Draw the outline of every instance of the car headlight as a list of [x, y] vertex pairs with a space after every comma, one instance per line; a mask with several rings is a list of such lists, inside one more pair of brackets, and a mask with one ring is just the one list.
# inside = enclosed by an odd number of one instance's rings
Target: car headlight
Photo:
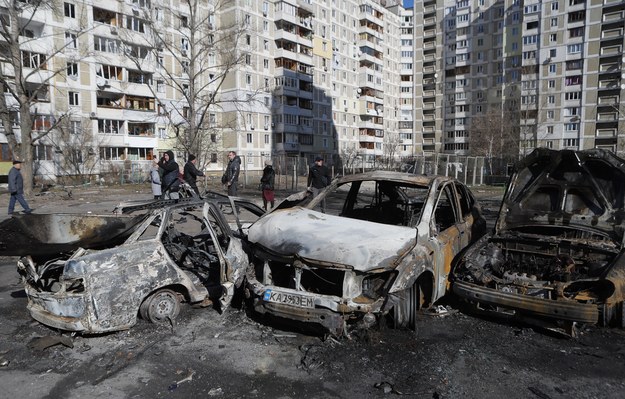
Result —
[[394, 273], [389, 271], [370, 275], [364, 278], [362, 282], [362, 295], [368, 298], [372, 299], [376, 299], [380, 297], [385, 294], [390, 286], [391, 278]]

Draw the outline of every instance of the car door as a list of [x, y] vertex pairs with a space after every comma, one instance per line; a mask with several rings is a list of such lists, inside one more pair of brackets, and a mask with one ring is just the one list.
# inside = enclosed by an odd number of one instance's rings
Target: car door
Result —
[[463, 244], [466, 240], [465, 234], [466, 224], [463, 223], [459, 215], [458, 203], [453, 183], [447, 182], [442, 185], [437, 192], [436, 205], [431, 220], [434, 244], [437, 248], [435, 261], [436, 277], [436, 292], [434, 296], [436, 299], [442, 297], [448, 288], [448, 277], [450, 273], [453, 259], [466, 244]]

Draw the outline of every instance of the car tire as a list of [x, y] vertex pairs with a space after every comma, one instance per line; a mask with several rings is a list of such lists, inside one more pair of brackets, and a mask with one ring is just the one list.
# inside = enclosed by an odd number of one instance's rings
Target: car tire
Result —
[[393, 324], [394, 328], [408, 328], [416, 331], [416, 327], [418, 314], [424, 307], [427, 301], [424, 290], [422, 286], [422, 280], [418, 279], [409, 289], [404, 290], [401, 294], [399, 302], [393, 308]]
[[173, 321], [178, 315], [180, 311], [180, 301], [177, 293], [168, 289], [163, 289], [155, 292], [146, 298], [141, 305], [139, 310], [142, 318], [153, 323], [162, 323], [168, 321]]

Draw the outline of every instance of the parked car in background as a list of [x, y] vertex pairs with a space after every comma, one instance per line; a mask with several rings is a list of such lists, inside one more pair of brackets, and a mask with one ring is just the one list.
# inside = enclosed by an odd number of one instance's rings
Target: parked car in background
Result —
[[453, 271], [453, 292], [471, 305], [474, 310], [516, 318], [575, 335], [577, 323], [624, 326], [625, 317], [623, 302], [625, 295], [625, 260], [623, 254], [625, 230], [625, 161], [610, 152], [598, 149], [581, 151], [537, 149], [517, 165], [507, 187], [493, 234], [485, 236], [469, 248]]
[[[248, 232], [253, 264], [247, 276], [247, 294], [257, 312], [291, 320], [319, 325], [333, 334], [341, 335], [353, 327], [368, 327], [387, 314], [394, 325], [414, 328], [419, 310], [432, 304], [447, 292], [450, 269], [453, 260], [465, 247], [485, 233], [486, 225], [476, 201], [467, 187], [453, 178], [437, 176], [424, 176], [394, 172], [377, 171], [337, 178], [314, 200], [308, 192], [290, 197], [276, 209], [253, 224]], [[326, 201], [327, 214], [316, 210], [322, 201]]]
[[[181, 301], [224, 309], [232, 299], [235, 288], [243, 282], [249, 258], [243, 248], [244, 226], [239, 219], [246, 218], [248, 224], [265, 213], [262, 209], [249, 201], [221, 196], [203, 200], [197, 199], [173, 200], [125, 204], [118, 207], [118, 214], [147, 212], [124, 242], [102, 249], [75, 249], [69, 257], [50, 253], [45, 257], [24, 256], [18, 262], [18, 270], [24, 279], [29, 311], [32, 317], [44, 324], [58, 329], [88, 333], [99, 333], [127, 329], [136, 324], [138, 315], [152, 322], [171, 322], [178, 315]], [[126, 216], [119, 215], [119, 220], [125, 220]]]

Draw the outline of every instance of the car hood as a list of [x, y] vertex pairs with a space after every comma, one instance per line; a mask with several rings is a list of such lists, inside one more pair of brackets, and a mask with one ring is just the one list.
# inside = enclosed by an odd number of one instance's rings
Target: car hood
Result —
[[269, 252], [281, 256], [298, 258], [320, 264], [353, 268], [360, 271], [382, 268], [394, 268], [396, 264], [416, 243], [416, 229], [402, 226], [393, 226], [330, 215], [299, 207], [275, 211], [263, 217], [250, 227], [247, 239], [252, 243], [262, 247]]
[[500, 235], [507, 231], [520, 230], [531, 232], [534, 227], [547, 226], [581, 230], [609, 237], [622, 246], [625, 222], [624, 208], [625, 194], [625, 162], [610, 152], [598, 149], [580, 151], [566, 150], [558, 151], [541, 148], [535, 150], [515, 166], [515, 170], [509, 181], [496, 225], [495, 232]]

